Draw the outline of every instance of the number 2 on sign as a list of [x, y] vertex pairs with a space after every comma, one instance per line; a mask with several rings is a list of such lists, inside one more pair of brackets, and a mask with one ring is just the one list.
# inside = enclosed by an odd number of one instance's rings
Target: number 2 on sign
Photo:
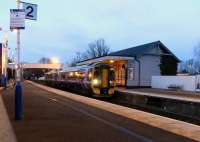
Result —
[[35, 17], [31, 14], [33, 14], [33, 9], [34, 11], [33, 7], [29, 6], [27, 6], [26, 9], [28, 10], [27, 15], [29, 17]]

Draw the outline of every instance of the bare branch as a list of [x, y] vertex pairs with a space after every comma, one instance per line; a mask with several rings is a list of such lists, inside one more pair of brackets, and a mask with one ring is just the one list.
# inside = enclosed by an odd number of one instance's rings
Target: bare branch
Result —
[[83, 60], [99, 57], [108, 55], [110, 53], [110, 49], [106, 44], [104, 39], [102, 38], [100, 39], [99, 39], [95, 41], [88, 44], [88, 47], [85, 52], [82, 53], [78, 52], [76, 54], [75, 59], [74, 57], [71, 63], [72, 66], [76, 65], [79, 62]]
[[50, 63], [50, 59], [46, 57], [42, 57], [38, 62], [39, 63], [46, 64]]

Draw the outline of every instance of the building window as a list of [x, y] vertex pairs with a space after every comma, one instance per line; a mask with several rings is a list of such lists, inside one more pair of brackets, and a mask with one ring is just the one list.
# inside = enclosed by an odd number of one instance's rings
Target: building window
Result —
[[128, 76], [129, 81], [130, 80], [134, 80], [134, 72], [133, 68], [129, 68], [129, 69], [128, 73], [129, 71]]
[[135, 76], [134, 78], [135, 70], [134, 72], [135, 66], [134, 68], [134, 63], [130, 63], [132, 64], [129, 64], [128, 73], [128, 80], [134, 80]]

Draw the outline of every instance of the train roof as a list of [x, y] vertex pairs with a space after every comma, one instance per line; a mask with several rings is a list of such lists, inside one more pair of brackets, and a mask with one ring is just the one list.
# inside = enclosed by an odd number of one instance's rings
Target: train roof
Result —
[[87, 65], [83, 65], [81, 66], [69, 67], [64, 70], [59, 71], [61, 72], [71, 72], [83, 70], [85, 70], [89, 67]]
[[88, 69], [98, 65], [101, 64], [105, 64], [107, 63], [98, 62], [94, 62], [96, 63], [87, 64], [78, 66], [70, 67], [69, 67], [64, 70], [59, 71], [62, 72], [71, 72], [80, 71], [84, 71], [88, 70]]

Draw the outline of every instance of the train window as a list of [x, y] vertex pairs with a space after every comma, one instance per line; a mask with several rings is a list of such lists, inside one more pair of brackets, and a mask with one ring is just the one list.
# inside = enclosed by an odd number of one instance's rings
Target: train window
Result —
[[100, 74], [100, 68], [99, 67], [95, 67], [94, 72], [94, 78], [99, 78]]
[[79, 78], [82, 80], [84, 79], [85, 75], [85, 73], [81, 72], [79, 72], [78, 77]]

